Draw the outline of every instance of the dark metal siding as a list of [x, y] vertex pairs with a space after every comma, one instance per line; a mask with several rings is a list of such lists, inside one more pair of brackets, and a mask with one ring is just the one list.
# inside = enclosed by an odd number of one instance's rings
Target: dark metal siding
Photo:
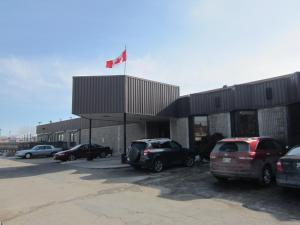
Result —
[[172, 107], [168, 107], [179, 97], [179, 87], [175, 86], [148, 80], [136, 78], [134, 77], [126, 76], [126, 113], [145, 115], [167, 115], [172, 113]]
[[73, 77], [73, 92], [72, 109], [72, 113], [77, 115], [81, 114], [96, 113], [120, 113], [124, 112], [124, 92], [125, 94], [124, 76], [95, 76], [89, 77], [83, 76], [81, 77]]
[[[256, 108], [264, 108], [276, 106], [281, 105], [285, 105], [289, 102], [288, 95], [290, 77], [286, 77], [286, 78], [275, 79], [270, 81], [266, 81], [261, 83], [255, 84], [251, 87], [252, 91], [251, 95], [253, 99], [252, 101], [253, 103], [253, 107]], [[272, 91], [272, 99], [268, 100], [266, 96], [266, 89], [271, 87]]]
[[[36, 126], [36, 130], [37, 134], [48, 133], [52, 133], [70, 130], [87, 129], [89, 128], [89, 120], [84, 118], [75, 118], [77, 119], [72, 119], [63, 121], [50, 123]], [[119, 125], [120, 123], [121, 122], [106, 120], [108, 121], [102, 120], [92, 120], [92, 128], [103, 127], [108, 126]]]
[[[200, 93], [192, 94], [191, 97], [191, 113], [192, 115], [199, 114], [204, 114], [219, 113], [223, 112], [230, 111], [233, 109], [234, 103], [234, 94], [232, 89], [230, 88], [223, 88], [225, 89], [220, 89], [212, 91]], [[218, 102], [218, 104], [215, 103]]]
[[[196, 115], [217, 113], [235, 111], [233, 110], [253, 109], [266, 108], [285, 105], [300, 101], [300, 72], [292, 74], [270, 79], [233, 86], [225, 89], [221, 89], [212, 91], [193, 94], [191, 96], [191, 114]], [[267, 99], [266, 92], [267, 88], [272, 89], [272, 99]], [[220, 107], [216, 107], [215, 101], [216, 97], [220, 97]]]
[[300, 100], [300, 72], [298, 72], [294, 74], [291, 78], [289, 90], [289, 98], [291, 102], [292, 103], [299, 102]]
[[190, 96], [183, 96], [185, 97], [180, 97], [180, 98], [176, 100], [176, 114], [175, 112], [176, 117], [188, 117], [190, 114]]
[[252, 88], [250, 85], [237, 85], [233, 87], [234, 93], [234, 109], [253, 109], [253, 105]]

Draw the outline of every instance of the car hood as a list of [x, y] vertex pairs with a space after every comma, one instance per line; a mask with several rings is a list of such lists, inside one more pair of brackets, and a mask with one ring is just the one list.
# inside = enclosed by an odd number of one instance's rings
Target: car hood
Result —
[[60, 151], [57, 153], [55, 154], [63, 154], [73, 152], [77, 150], [66, 150], [64, 151]]

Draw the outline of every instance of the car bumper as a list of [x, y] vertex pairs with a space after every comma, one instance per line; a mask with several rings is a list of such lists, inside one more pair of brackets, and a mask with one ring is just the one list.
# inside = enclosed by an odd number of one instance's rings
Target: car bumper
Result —
[[152, 167], [153, 162], [152, 164], [152, 162], [153, 160], [149, 158], [147, 159], [141, 159], [137, 162], [133, 162], [127, 161], [128, 164], [135, 167], [137, 166], [143, 168], [147, 169], [151, 169]]
[[62, 161], [67, 160], [67, 156], [65, 155], [54, 155], [53, 159], [56, 160], [61, 160]]
[[258, 175], [257, 174], [250, 171], [227, 171], [211, 170], [211, 174], [215, 176], [227, 178], [240, 178], [257, 179], [258, 177]]
[[296, 188], [300, 188], [300, 179], [299, 175], [297, 176], [293, 176], [285, 174], [278, 173], [276, 177], [276, 181], [277, 185], [283, 187]]
[[21, 158], [25, 157], [25, 154], [15, 154], [15, 156]]

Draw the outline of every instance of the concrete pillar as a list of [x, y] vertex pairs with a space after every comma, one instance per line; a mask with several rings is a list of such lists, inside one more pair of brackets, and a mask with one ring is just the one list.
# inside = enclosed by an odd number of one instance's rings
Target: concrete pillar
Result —
[[174, 118], [170, 119], [170, 138], [175, 141], [179, 143], [184, 147], [188, 148], [190, 147], [189, 138], [189, 127], [188, 118], [186, 117], [184, 118]]

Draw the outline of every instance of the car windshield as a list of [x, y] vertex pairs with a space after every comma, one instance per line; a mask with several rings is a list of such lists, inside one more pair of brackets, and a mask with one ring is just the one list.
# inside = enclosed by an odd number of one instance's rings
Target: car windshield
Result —
[[213, 150], [213, 151], [228, 152], [248, 152], [249, 150], [249, 144], [245, 142], [219, 142], [221, 143], [217, 143]]
[[84, 145], [79, 144], [81, 145], [77, 145], [70, 149], [71, 150], [76, 150], [82, 146]]
[[35, 146], [31, 149], [33, 150], [37, 150], [41, 147], [39, 146]]
[[146, 149], [147, 144], [144, 142], [133, 142], [131, 145], [132, 148], [135, 148], [139, 150], [143, 150]]
[[288, 155], [299, 155], [300, 157], [300, 146], [298, 147], [296, 147], [290, 150], [287, 154]]

